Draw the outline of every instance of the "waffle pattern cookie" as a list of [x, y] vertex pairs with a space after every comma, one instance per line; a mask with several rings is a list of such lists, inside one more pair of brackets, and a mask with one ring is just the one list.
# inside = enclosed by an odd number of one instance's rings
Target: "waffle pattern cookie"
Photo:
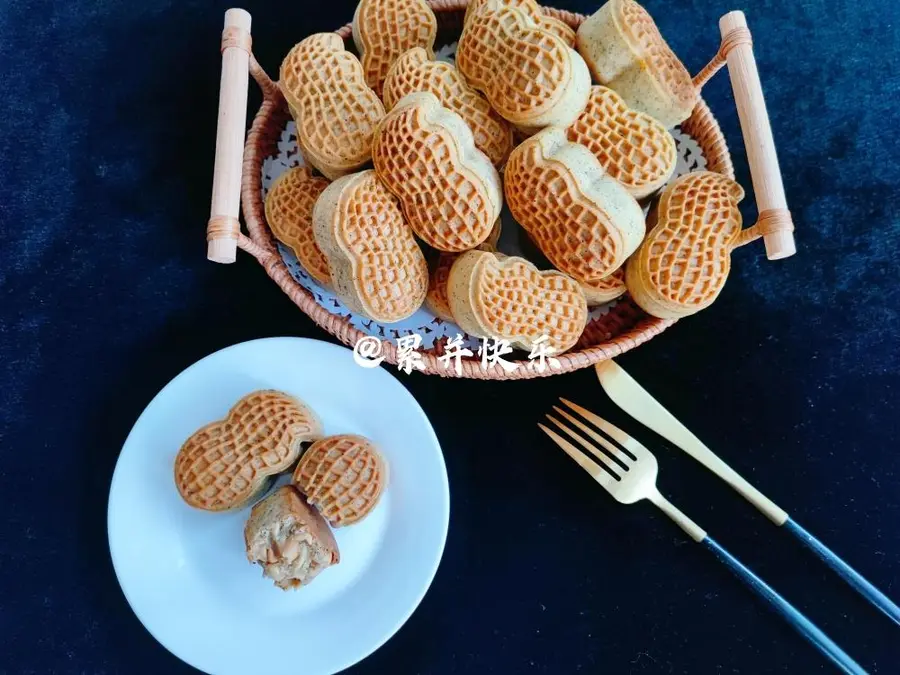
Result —
[[589, 307], [594, 307], [611, 301], [621, 296], [627, 292], [627, 288], [625, 280], [625, 268], [623, 267], [606, 277], [597, 281], [589, 283], [581, 283], [581, 288], [585, 295]]
[[476, 147], [487, 155], [496, 167], [502, 166], [513, 146], [513, 133], [510, 124], [493, 110], [488, 102], [480, 93], [468, 86], [459, 71], [451, 64], [431, 60], [425, 49], [415, 47], [398, 58], [388, 73], [383, 90], [383, 99], [387, 109], [391, 110], [401, 98], [411, 93], [422, 91], [430, 92], [436, 96], [444, 107], [458, 114], [469, 126], [473, 134]]
[[654, 193], [668, 181], [675, 169], [677, 158], [676, 144], [672, 136], [663, 125], [648, 115], [628, 108], [621, 96], [607, 87], [594, 86], [586, 108], [575, 122], [567, 131], [568, 139], [585, 146], [592, 152], [606, 172], [620, 183], [635, 199], [642, 199]]
[[433, 49], [437, 31], [437, 19], [425, 0], [360, 0], [354, 15], [352, 25], [353, 39], [361, 60], [367, 84], [380, 96], [385, 78], [394, 61], [403, 53], [415, 47], [422, 47], [430, 58], [434, 57]]
[[449, 302], [452, 315], [463, 330], [472, 336], [508, 340], [512, 346], [531, 350], [542, 336], [547, 336], [547, 346], [557, 353], [565, 351], [575, 344], [583, 332], [588, 317], [585, 297], [578, 283], [564, 274], [554, 271], [541, 271], [524, 258], [503, 256], [483, 251], [470, 251], [461, 255], [453, 264], [448, 284]]
[[730, 270], [730, 254], [741, 231], [742, 220], [738, 205], [745, 193], [739, 184], [720, 174], [703, 171], [688, 174], [679, 178], [663, 191], [655, 213], [651, 217], [651, 229], [646, 239], [626, 265], [626, 282], [632, 297], [639, 306], [653, 316], [666, 319], [675, 319], [695, 313], [709, 306], [719, 296]]
[[322, 426], [314, 412], [299, 400], [278, 391], [263, 390], [251, 393], [236, 403], [224, 420], [213, 422], [194, 433], [182, 446], [175, 459], [174, 474], [176, 486], [183, 499], [192, 507], [212, 511], [236, 510], [249, 503], [268, 487], [272, 478], [293, 466], [302, 451], [301, 444], [322, 438]]
[[351, 525], [362, 520], [375, 508], [388, 482], [388, 468], [382, 456], [371, 441], [360, 435], [338, 435], [325, 438], [310, 446], [295, 469], [292, 480], [294, 485], [305, 494], [310, 504], [316, 508], [334, 528]]
[[594, 283], [608, 276], [621, 266], [639, 245], [645, 233], [645, 224], [642, 210], [634, 198], [620, 185], [605, 173], [594, 155], [583, 146], [568, 141], [564, 129], [550, 128], [520, 144], [510, 156], [505, 171], [505, 195], [512, 214], [551, 263], [580, 282]]
[[393, 108], [376, 131], [372, 149], [374, 167], [380, 181], [399, 199], [407, 221], [417, 235], [427, 244], [441, 251], [454, 252], [472, 249], [488, 237], [502, 207], [502, 188], [499, 175], [490, 161], [475, 145], [471, 131], [459, 115], [443, 107], [433, 93], [419, 92], [408, 95]]
[[[523, 7], [537, 17], [537, 23], [546, 30], [558, 36], [570, 47], [574, 47], [576, 42], [576, 33], [569, 25], [557, 19], [542, 13], [543, 11], [534, 0], [501, 0], [506, 5]], [[469, 0], [463, 25], [468, 25], [469, 20], [486, 4], [488, 0]]]
[[322, 286], [329, 287], [331, 282], [330, 272], [325, 258], [314, 239], [312, 224], [313, 207], [318, 197], [328, 185], [328, 181], [320, 177], [315, 177], [307, 167], [294, 167], [282, 174], [272, 185], [266, 197], [265, 206], [266, 219], [275, 237], [291, 249], [304, 269]]
[[331, 180], [357, 170], [370, 160], [372, 138], [375, 128], [384, 115], [384, 107], [377, 95], [366, 83], [362, 67], [356, 57], [345, 50], [343, 40], [336, 33], [321, 33], [311, 35], [296, 45], [287, 55], [281, 65], [279, 85], [297, 125], [298, 146], [308, 162]]
[[396, 322], [408, 317], [422, 305], [428, 285], [428, 268], [423, 254], [394, 197], [377, 179], [373, 170], [367, 170], [338, 179], [325, 189], [316, 203], [313, 213], [313, 228], [316, 241], [327, 259], [335, 292], [351, 311], [383, 323]]
[[628, 107], [649, 114], [669, 129], [688, 118], [697, 102], [698, 94], [689, 73], [665, 41], [651, 16], [643, 7], [633, 0], [608, 0], [597, 12], [582, 23], [577, 32], [577, 48], [598, 82], [613, 89], [621, 95]]
[[293, 589], [309, 584], [321, 571], [340, 562], [339, 549], [332, 533], [323, 517], [313, 508], [307, 504], [295, 487], [287, 485], [280, 488], [254, 506], [244, 529], [244, 539], [248, 561], [262, 566], [264, 576], [272, 579], [276, 586], [284, 590]]
[[[445, 321], [455, 322], [449, 306], [448, 285], [450, 271], [454, 262], [462, 254], [458, 253], [440, 253], [430, 276], [429, 287], [425, 302], [426, 307], [438, 317]], [[486, 251], [496, 251], [501, 231], [501, 220], [498, 218], [488, 239], [476, 248]]]
[[532, 130], [548, 126], [567, 127], [572, 124], [586, 105], [590, 89], [590, 74], [582, 58], [560, 38], [540, 25], [543, 13], [533, 11], [527, 3], [511, 6], [500, 0], [486, 0], [483, 6], [471, 17], [460, 38], [456, 58], [457, 67], [471, 86], [483, 92], [495, 110], [515, 125]]

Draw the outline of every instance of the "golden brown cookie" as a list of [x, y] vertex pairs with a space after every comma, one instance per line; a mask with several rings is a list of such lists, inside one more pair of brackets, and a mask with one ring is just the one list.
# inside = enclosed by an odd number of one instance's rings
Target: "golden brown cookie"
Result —
[[597, 159], [585, 147], [567, 140], [565, 130], [550, 127], [517, 147], [510, 156], [504, 174], [505, 195], [512, 214], [547, 258], [556, 268], [581, 282], [597, 282], [613, 273], [639, 245], [645, 233], [644, 214], [634, 198], [618, 183], [604, 172]]
[[625, 281], [625, 270], [623, 266], [610, 275], [597, 281], [589, 283], [582, 282], [580, 285], [584, 293], [589, 307], [594, 307], [611, 301], [621, 296], [627, 292], [627, 287]]
[[668, 181], [675, 169], [677, 158], [676, 144], [672, 136], [661, 123], [644, 113], [629, 109], [622, 98], [610, 88], [594, 85], [586, 108], [567, 132], [568, 140], [586, 146], [598, 160], [605, 171], [622, 185], [635, 199], [642, 199], [654, 193]]
[[360, 0], [353, 17], [352, 28], [353, 40], [358, 51], [368, 85], [380, 96], [385, 78], [394, 61], [403, 53], [415, 47], [422, 47], [431, 59], [434, 55], [433, 50], [437, 29], [437, 19], [425, 0]]
[[512, 346], [531, 350], [542, 336], [547, 336], [547, 346], [559, 353], [571, 348], [581, 336], [587, 320], [587, 307], [584, 295], [578, 283], [566, 275], [556, 271], [541, 271], [524, 258], [501, 256], [487, 251], [470, 251], [461, 255], [453, 264], [448, 284], [449, 303], [452, 315], [463, 330], [472, 336], [508, 340]]
[[[544, 29], [559, 36], [569, 47], [574, 47], [576, 40], [575, 30], [562, 21], [543, 13], [543, 9], [533, 0], [501, 0], [506, 5], [523, 7], [537, 18], [537, 23]], [[468, 25], [469, 20], [486, 4], [488, 0], [469, 0], [463, 25]]]
[[366, 83], [362, 67], [357, 58], [345, 50], [343, 40], [335, 33], [318, 33], [307, 37], [292, 49], [281, 64], [279, 85], [297, 125], [298, 145], [307, 162], [331, 179], [356, 171], [370, 160], [372, 138], [375, 128], [384, 115], [384, 107], [377, 95]]
[[[449, 307], [448, 284], [451, 267], [461, 253], [440, 253], [429, 280], [429, 287], [425, 302], [426, 307], [438, 317], [445, 321], [455, 322]], [[481, 244], [477, 249], [488, 251], [496, 251], [501, 231], [501, 220], [498, 218], [491, 233], [486, 241]]]
[[301, 444], [322, 438], [322, 426], [314, 412], [298, 399], [278, 391], [262, 390], [247, 395], [235, 404], [224, 419], [204, 426], [187, 439], [177, 454], [174, 465], [175, 484], [183, 499], [192, 507], [212, 511], [222, 511], [240, 508], [253, 500], [269, 486], [271, 479], [293, 466], [302, 451]]
[[293, 483], [334, 528], [351, 525], [364, 519], [376, 506], [387, 485], [388, 479], [388, 468], [381, 454], [373, 443], [363, 436], [344, 434], [324, 438], [310, 446], [295, 469], [292, 479]]
[[274, 236], [291, 249], [304, 269], [322, 286], [329, 287], [331, 282], [329, 269], [325, 258], [314, 239], [312, 224], [313, 207], [318, 197], [328, 185], [328, 180], [314, 176], [307, 167], [294, 167], [285, 172], [273, 182], [266, 197], [265, 204], [266, 219]]
[[494, 109], [502, 116], [515, 125], [533, 130], [547, 126], [569, 127], [586, 106], [590, 88], [590, 74], [582, 58], [560, 38], [540, 25], [542, 14], [536, 13], [526, 4], [511, 6], [500, 0], [486, 0], [484, 5], [471, 17], [462, 34], [457, 49], [456, 64], [470, 86], [483, 92]]
[[313, 213], [313, 228], [316, 241], [328, 261], [334, 291], [346, 306], [354, 312], [383, 323], [396, 322], [408, 317], [423, 304], [428, 284], [428, 268], [423, 254], [395, 198], [377, 179], [374, 171], [368, 170], [340, 178], [327, 187], [316, 203]]
[[379, 179], [399, 200], [407, 222], [419, 238], [439, 251], [456, 252], [473, 248], [488, 237], [502, 207], [502, 188], [499, 175], [487, 156], [475, 147], [472, 132], [460, 116], [442, 106], [436, 96], [428, 92], [418, 92], [406, 96], [387, 114], [375, 134], [372, 151], [374, 168]]
[[633, 300], [651, 315], [666, 319], [675, 319], [695, 313], [711, 305], [723, 288], [730, 270], [730, 255], [741, 231], [742, 219], [738, 205], [744, 195], [743, 187], [719, 173], [700, 171], [681, 176], [664, 190], [649, 222], [651, 229], [645, 240], [626, 265], [626, 283]]
[[478, 92], [469, 86], [456, 68], [448, 63], [431, 60], [423, 48], [415, 48], [400, 56], [391, 68], [384, 83], [383, 97], [386, 108], [390, 110], [407, 94], [426, 90], [437, 96], [443, 106], [461, 116], [472, 131], [476, 147], [486, 154], [495, 166], [501, 166], [513, 147], [513, 135], [511, 125], [491, 108], [489, 102]]
[[582, 23], [578, 30], [576, 44], [596, 81], [613, 89], [621, 95], [629, 108], [649, 114], [669, 129], [688, 118], [697, 102], [698, 93], [687, 70], [663, 38], [653, 19], [643, 7], [633, 0], [608, 0], [597, 12]]

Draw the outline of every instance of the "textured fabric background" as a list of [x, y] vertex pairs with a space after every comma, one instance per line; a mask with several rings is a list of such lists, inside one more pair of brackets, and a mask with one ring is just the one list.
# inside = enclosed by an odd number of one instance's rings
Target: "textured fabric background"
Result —
[[[175, 0], [56, 2], [17, 0], [0, 8], [0, 107], [0, 317], [0, 673], [193, 673], [154, 641], [134, 617], [116, 584], [106, 544], [106, 498], [117, 453], [137, 415], [166, 382], [193, 361], [228, 344], [262, 336], [297, 335], [328, 339], [280, 293], [249, 255], [229, 267], [205, 262], [204, 226], [208, 216], [220, 61], [218, 43], [225, 3]], [[889, 0], [743, 0], [749, 18], [797, 233], [799, 255], [781, 263], [766, 262], [760, 244], [735, 253], [733, 275], [718, 303], [620, 361], [713, 448], [896, 599], [900, 599], [900, 460], [897, 443], [900, 171], [896, 138], [900, 9]], [[832, 574], [700, 468], [612, 408], [589, 371], [550, 380], [503, 384], [402, 377], [429, 415], [445, 450], [451, 483], [452, 513], [447, 550], [434, 584], [416, 614], [391, 642], [350, 672], [355, 674], [556, 673], [830, 673], [821, 658], [712, 559], [650, 506], [619, 507], [537, 434], [533, 425], [560, 394], [588, 404], [629, 428], [660, 453], [663, 491], [800, 607], [873, 673], [897, 673], [897, 629], [860, 600]], [[353, 0], [251, 2], [256, 54], [271, 74], [292, 44], [311, 32], [333, 29], [352, 18]], [[717, 17], [736, 6], [733, 0], [645, 1], [664, 33], [691, 71], [696, 72], [718, 48]], [[722, 73], [704, 91], [731, 144], [740, 182], [751, 187], [727, 77]], [[560, 0], [559, 6], [590, 12], [594, 3]], [[745, 220], [755, 219], [752, 195], [744, 204]]]

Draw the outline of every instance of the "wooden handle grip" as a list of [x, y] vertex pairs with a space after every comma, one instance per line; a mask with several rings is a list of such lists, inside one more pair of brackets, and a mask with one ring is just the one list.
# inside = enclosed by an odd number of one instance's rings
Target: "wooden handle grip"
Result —
[[755, 194], [768, 258], [772, 260], [788, 257], [796, 252], [792, 221], [788, 209], [773, 137], [745, 16], [742, 11], [733, 11], [720, 18], [720, 29], [725, 55], [743, 135]]
[[222, 39], [222, 69], [221, 73], [215, 160], [211, 202], [210, 219], [207, 226], [207, 256], [209, 260], [220, 263], [232, 263], [236, 260], [237, 241], [240, 231], [239, 216], [243, 151], [245, 136], [249, 70], [251, 15], [243, 9], [232, 8], [226, 11]]

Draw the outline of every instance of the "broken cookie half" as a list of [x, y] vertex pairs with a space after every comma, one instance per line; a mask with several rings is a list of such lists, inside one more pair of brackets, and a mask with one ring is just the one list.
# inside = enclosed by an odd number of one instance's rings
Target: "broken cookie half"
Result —
[[244, 530], [245, 541], [248, 560], [262, 566], [264, 575], [273, 580], [276, 586], [285, 590], [307, 585], [324, 569], [339, 562], [340, 558], [338, 546], [326, 521], [315, 508], [309, 506], [299, 491], [291, 485], [285, 485], [254, 506]]

